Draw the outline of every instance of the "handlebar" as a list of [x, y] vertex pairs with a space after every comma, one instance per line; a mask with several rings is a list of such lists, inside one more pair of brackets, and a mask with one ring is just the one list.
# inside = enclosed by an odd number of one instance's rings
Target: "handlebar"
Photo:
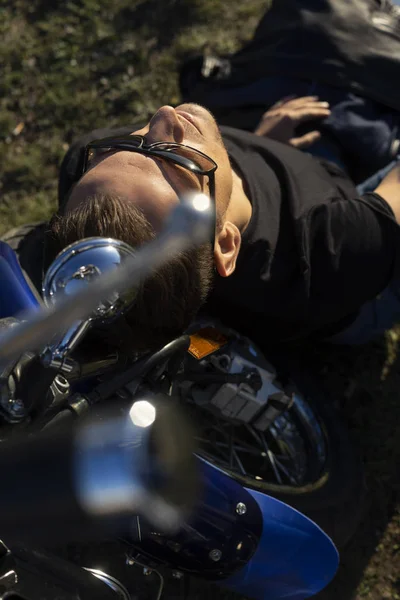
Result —
[[60, 331], [64, 331], [81, 320], [90, 318], [98, 305], [100, 300], [138, 286], [144, 277], [179, 253], [191, 247], [204, 243], [210, 239], [210, 230], [214, 221], [213, 214], [214, 210], [209, 199], [201, 193], [185, 197], [174, 209], [165, 228], [156, 239], [136, 252], [135, 256], [129, 258], [117, 269], [111, 270], [94, 279], [91, 284], [78, 292], [59, 301], [56, 306], [44, 307], [27, 315], [27, 321], [0, 336], [0, 366], [17, 359], [27, 350], [41, 351]]

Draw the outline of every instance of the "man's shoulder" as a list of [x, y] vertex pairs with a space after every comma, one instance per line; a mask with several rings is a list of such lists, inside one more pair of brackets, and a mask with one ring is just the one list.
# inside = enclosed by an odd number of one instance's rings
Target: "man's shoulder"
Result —
[[226, 126], [221, 126], [220, 128], [223, 139], [228, 150], [235, 147], [249, 150], [262, 155], [266, 158], [271, 157], [272, 159], [275, 157], [281, 161], [285, 162], [301, 164], [307, 164], [311, 167], [318, 164], [320, 161], [309, 154], [290, 145], [264, 136], [256, 135], [255, 133], [248, 131]]
[[257, 144], [259, 140], [259, 136], [255, 135], [253, 132], [237, 128], [230, 126], [221, 125], [220, 129], [223, 139], [241, 144], [249, 144], [247, 145]]

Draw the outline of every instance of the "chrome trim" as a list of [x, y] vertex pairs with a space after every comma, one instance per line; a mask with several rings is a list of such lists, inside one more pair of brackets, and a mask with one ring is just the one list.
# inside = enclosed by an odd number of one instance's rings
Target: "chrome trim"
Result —
[[[110, 238], [92, 237], [75, 242], [64, 249], [55, 259], [47, 271], [42, 288], [45, 305], [49, 307], [56, 305], [63, 299], [73, 297], [81, 290], [91, 285], [93, 281], [103, 274], [121, 266], [127, 258], [132, 257], [136, 254], [129, 245], [121, 241]], [[66, 375], [73, 371], [76, 366], [67, 364], [67, 358], [85, 335], [92, 324], [93, 320], [106, 322], [116, 318], [131, 306], [136, 296], [136, 290], [129, 289], [120, 293], [114, 292], [105, 300], [99, 300], [96, 308], [86, 320], [79, 320], [66, 330], [61, 337], [48, 346], [41, 355], [42, 362], [45, 366], [60, 370]]]
[[[61, 298], [74, 296], [89, 285], [102, 274], [121, 266], [127, 258], [135, 255], [134, 250], [126, 243], [112, 238], [93, 237], [75, 242], [67, 247], [58, 255], [50, 266], [45, 276], [42, 289], [44, 301], [47, 307], [59, 302]], [[94, 319], [108, 320], [117, 316], [132, 304], [136, 293], [129, 290], [119, 294], [112, 292], [107, 300], [100, 301], [90, 317]]]
[[90, 573], [95, 577], [104, 583], [114, 591], [118, 594], [120, 600], [132, 600], [131, 596], [126, 588], [119, 580], [112, 576], [98, 569], [83, 567], [83, 569]]

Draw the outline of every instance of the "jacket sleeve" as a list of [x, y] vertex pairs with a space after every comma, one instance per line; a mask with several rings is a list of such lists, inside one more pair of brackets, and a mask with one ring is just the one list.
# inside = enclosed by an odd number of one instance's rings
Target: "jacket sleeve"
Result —
[[354, 311], [358, 310], [361, 305], [377, 296], [394, 278], [400, 280], [399, 260], [400, 252], [400, 229], [388, 204], [378, 194], [367, 194], [362, 197], [349, 200], [341, 200], [328, 204], [316, 206], [309, 212], [304, 237], [305, 258], [309, 266], [309, 306], [315, 322], [324, 321], [328, 311], [332, 319], [340, 319]]

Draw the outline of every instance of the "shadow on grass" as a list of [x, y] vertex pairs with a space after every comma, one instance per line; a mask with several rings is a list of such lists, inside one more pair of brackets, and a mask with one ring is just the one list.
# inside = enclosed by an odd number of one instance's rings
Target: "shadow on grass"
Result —
[[361, 348], [321, 348], [310, 359], [323, 377], [325, 384], [340, 404], [355, 445], [360, 451], [364, 462], [368, 492], [366, 505], [363, 509], [364, 515], [355, 535], [345, 549], [341, 551], [341, 563], [337, 576], [328, 588], [318, 595], [318, 600], [351, 600], [357, 596], [377, 600], [383, 598], [395, 598], [399, 583], [400, 561], [397, 542], [400, 538], [400, 521], [395, 517], [400, 500], [400, 440], [398, 434], [398, 425], [400, 421], [400, 359], [397, 355], [397, 335], [394, 330], [388, 338]]
[[53, 15], [69, 17], [74, 14], [90, 20], [97, 13], [111, 29], [117, 37], [137, 32], [153, 35], [155, 48], [159, 50], [170, 45], [175, 36], [179, 34], [181, 30], [196, 23], [200, 17], [199, 4], [196, 0], [159, 0], [133, 1], [125, 6], [120, 3], [120, 7], [117, 11], [100, 0], [87, 1], [82, 3], [75, 0], [62, 4], [55, 3], [51, 5], [47, 0], [37, 0], [30, 7], [26, 15], [27, 21], [32, 25], [46, 21]]
[[170, 45], [175, 36], [184, 28], [194, 24], [198, 18], [198, 13], [196, 2], [187, 2], [187, 0], [152, 0], [148, 0], [133, 7], [128, 7], [122, 10], [114, 19], [114, 26], [116, 31], [124, 31], [127, 27], [134, 30], [141, 29], [142, 25], [146, 23], [146, 30], [157, 32], [157, 37], [155, 40], [155, 47], [159, 50]]

